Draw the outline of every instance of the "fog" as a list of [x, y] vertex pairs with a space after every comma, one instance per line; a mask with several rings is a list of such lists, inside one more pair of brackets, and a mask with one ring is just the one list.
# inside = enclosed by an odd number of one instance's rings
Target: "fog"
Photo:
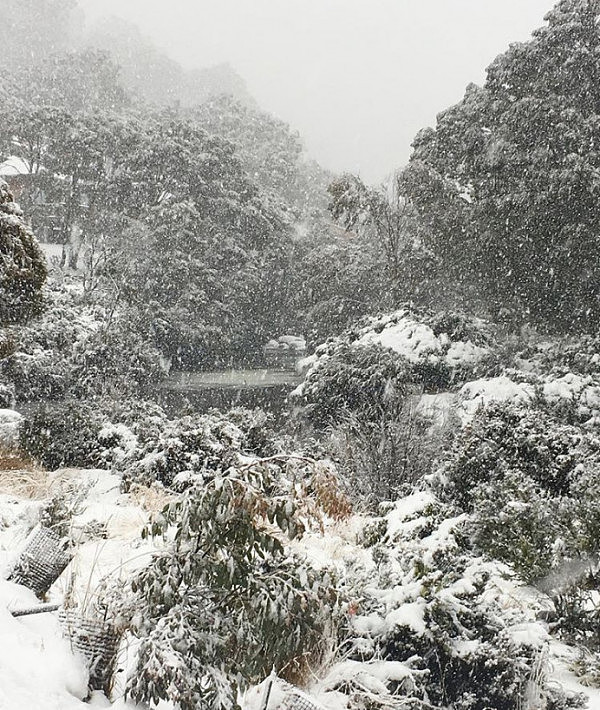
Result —
[[551, 0], [426, 0], [218, 0], [172, 0], [167, 4], [153, 0], [79, 0], [89, 17], [113, 14], [137, 23], [141, 31], [186, 67], [202, 67], [226, 61], [232, 64], [260, 105], [299, 129], [312, 155], [330, 169], [356, 171], [369, 180], [379, 180], [409, 157], [411, 140], [419, 129], [434, 122], [436, 113], [460, 99], [468, 82], [482, 82], [487, 64], [511, 42], [526, 40], [552, 5]]

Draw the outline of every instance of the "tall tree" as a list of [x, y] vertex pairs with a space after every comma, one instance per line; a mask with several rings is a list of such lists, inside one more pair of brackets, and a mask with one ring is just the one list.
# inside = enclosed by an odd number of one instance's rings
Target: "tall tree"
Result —
[[423, 131], [415, 140], [411, 166], [404, 176], [404, 186], [429, 224], [432, 245], [449, 268], [461, 273], [461, 279], [479, 283], [490, 307], [497, 312], [508, 307], [516, 321], [530, 320], [554, 328], [594, 328], [600, 321], [600, 42], [599, 0], [561, 0], [546, 17], [547, 22], [528, 43], [514, 44], [489, 67], [485, 87], [470, 86], [462, 102], [439, 115], [436, 129]]

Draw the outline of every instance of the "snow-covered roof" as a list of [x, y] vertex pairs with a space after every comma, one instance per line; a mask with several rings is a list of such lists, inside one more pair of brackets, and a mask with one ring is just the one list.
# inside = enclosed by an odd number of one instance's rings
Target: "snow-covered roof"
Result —
[[0, 164], [0, 177], [12, 177], [20, 175], [28, 175], [31, 171], [26, 161], [17, 156], [10, 156], [7, 160]]

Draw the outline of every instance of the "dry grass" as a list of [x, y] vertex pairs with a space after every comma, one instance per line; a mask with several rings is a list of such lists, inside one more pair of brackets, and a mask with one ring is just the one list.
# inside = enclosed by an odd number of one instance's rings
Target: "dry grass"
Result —
[[163, 510], [166, 505], [174, 500], [174, 496], [162, 486], [154, 484], [150, 486], [146, 486], [139, 484], [133, 484], [130, 489], [129, 493], [133, 500], [145, 511], [151, 513], [157, 513]]
[[31, 459], [18, 451], [10, 451], [0, 447], [0, 471], [8, 471], [22, 469], [28, 470], [34, 468], [34, 465]]
[[27, 498], [33, 500], [41, 500], [47, 498], [50, 492], [50, 480], [47, 472], [39, 468], [32, 467], [28, 468], [22, 467], [17, 467], [10, 469], [3, 466], [4, 458], [0, 458], [0, 494], [12, 495], [21, 498]]

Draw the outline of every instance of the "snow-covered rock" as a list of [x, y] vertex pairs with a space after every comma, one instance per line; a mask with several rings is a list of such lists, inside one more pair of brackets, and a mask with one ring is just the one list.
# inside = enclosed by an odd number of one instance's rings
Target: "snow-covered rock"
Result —
[[19, 427], [24, 417], [19, 413], [10, 409], [0, 409], [0, 446], [10, 449], [18, 445], [18, 437]]

